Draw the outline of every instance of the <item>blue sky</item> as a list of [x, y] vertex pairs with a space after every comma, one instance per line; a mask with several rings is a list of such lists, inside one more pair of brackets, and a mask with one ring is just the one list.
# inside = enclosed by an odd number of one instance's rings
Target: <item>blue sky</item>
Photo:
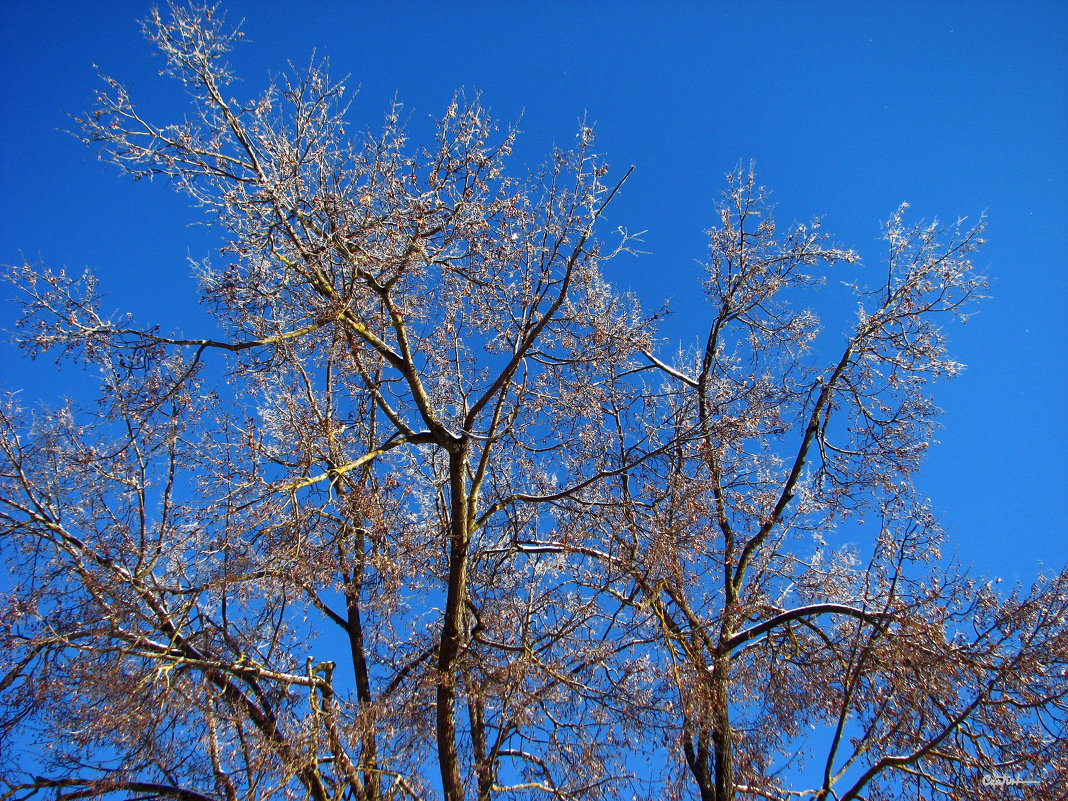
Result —
[[[227, 3], [229, 19], [242, 20], [249, 43], [233, 55], [243, 92], [257, 93], [270, 72], [307, 64], [313, 52], [330, 57], [334, 75], [361, 89], [351, 111], [356, 128], [376, 127], [394, 95], [405, 104], [416, 141], [458, 88], [479, 91], [502, 124], [521, 120], [517, 163], [535, 164], [555, 144], [569, 145], [583, 115], [596, 124], [599, 147], [619, 173], [632, 163], [637, 168], [607, 223], [646, 231], [643, 257], [616, 261], [608, 273], [615, 284], [633, 287], [650, 309], [673, 298], [665, 335], [688, 344], [702, 335], [708, 310], [700, 303], [698, 266], [724, 174], [741, 161], [755, 160], [759, 179], [774, 191], [780, 223], [820, 216], [838, 242], [858, 249], [872, 270], [880, 261], [880, 222], [907, 199], [916, 218], [989, 215], [988, 244], [976, 261], [991, 278], [990, 297], [967, 326], [951, 329], [952, 353], [969, 366], [963, 377], [935, 388], [944, 427], [920, 477], [966, 565], [1027, 582], [1040, 561], [1059, 569], [1068, 555], [1061, 505], [1068, 482], [1068, 347], [1068, 6], [1058, 2], [676, 3], [666, 10], [653, 3], [298, 3], [269, 1]], [[96, 270], [114, 308], [193, 334], [210, 324], [199, 313], [187, 258], [209, 256], [215, 241], [196, 210], [162, 184], [130, 184], [69, 134], [67, 114], [86, 110], [99, 83], [92, 64], [124, 81], [148, 112], [162, 118], [183, 113], [181, 90], [157, 76], [161, 64], [137, 32], [148, 2], [9, 2], [0, 16], [0, 264], [38, 258], [49, 266]], [[86, 380], [75, 368], [58, 375], [49, 359], [30, 365], [4, 344], [0, 356], [4, 384], [26, 387], [24, 400], [57, 396]], [[828, 330], [845, 329], [849, 319], [833, 306], [824, 315]], [[0, 328], [10, 330], [16, 308], [2, 304]]]

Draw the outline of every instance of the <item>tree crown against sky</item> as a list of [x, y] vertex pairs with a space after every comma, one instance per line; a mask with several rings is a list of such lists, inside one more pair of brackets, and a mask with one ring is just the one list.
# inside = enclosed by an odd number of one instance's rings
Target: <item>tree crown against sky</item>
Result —
[[[94, 279], [23, 264], [10, 273], [25, 302], [21, 343], [33, 353], [54, 352], [100, 371], [100, 398], [35, 415], [4, 407], [2, 495], [5, 546], [13, 559], [3, 684], [8, 794], [178, 798], [632, 797], [781, 798], [808, 788], [813, 798], [1003, 794], [983, 779], [1002, 770], [1042, 777], [1038, 791], [1056, 799], [1065, 790], [1065, 574], [1002, 596], [937, 558], [943, 534], [912, 479], [933, 432], [930, 380], [957, 372], [939, 326], [966, 311], [983, 286], [971, 263], [983, 225], [914, 222], [903, 207], [888, 218], [879, 280], [855, 286], [858, 314], [833, 354], [817, 342], [821, 322], [801, 303], [827, 270], [849, 271], [858, 254], [833, 244], [816, 223], [780, 228], [751, 169], [733, 171], [708, 237], [700, 347], [676, 352], [659, 344], [655, 318], [604, 279], [603, 266], [630, 244], [624, 231], [601, 244], [597, 224], [626, 181], [595, 154], [592, 129], [524, 178], [507, 162], [516, 134], [498, 130], [477, 100], [455, 99], [426, 147], [410, 147], [396, 111], [374, 136], [350, 132], [345, 93], [319, 67], [286, 78], [260, 96], [238, 101], [225, 60], [234, 39], [217, 9], [193, 8], [150, 19], [146, 29], [193, 100], [186, 118], [161, 124], [142, 116], [120, 83], [111, 80], [82, 122], [86, 138], [133, 177], [162, 176], [212, 213], [227, 242], [220, 261], [200, 263], [197, 280], [219, 331], [197, 339], [106, 314]], [[827, 545], [835, 524], [864, 515], [873, 531], [858, 548]]]

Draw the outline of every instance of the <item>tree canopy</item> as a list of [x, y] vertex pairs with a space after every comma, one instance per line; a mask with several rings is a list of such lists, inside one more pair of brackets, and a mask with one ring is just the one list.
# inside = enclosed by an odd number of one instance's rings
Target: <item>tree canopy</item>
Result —
[[[5, 589], [0, 712], [4, 798], [333, 799], [584, 798], [1004, 798], [1009, 777], [1029, 777], [1028, 798], [1062, 799], [1068, 790], [1068, 570], [1005, 592], [969, 577], [939, 552], [945, 536], [913, 480], [936, 425], [930, 384], [960, 370], [947, 353], [941, 323], [966, 315], [985, 286], [972, 264], [984, 224], [913, 221], [903, 205], [887, 218], [877, 281], [864, 283], [858, 252], [836, 245], [816, 221], [782, 228], [751, 167], [730, 172], [704, 261], [708, 319], [693, 321], [701, 348], [670, 347], [657, 332], [658, 317], [605, 277], [606, 264], [635, 243], [624, 229], [605, 237], [598, 222], [629, 176], [607, 169], [588, 126], [534, 171], [510, 162], [516, 131], [497, 127], [477, 98], [454, 97], [427, 145], [411, 146], [397, 108], [378, 132], [352, 132], [346, 92], [319, 64], [239, 99], [226, 55], [239, 37], [216, 9], [191, 6], [148, 18], [145, 30], [189, 95], [190, 108], [172, 123], [147, 120], [122, 84], [111, 78], [80, 124], [85, 140], [131, 177], [161, 177], [205, 210], [226, 241], [219, 261], [198, 264], [199, 291], [218, 328], [197, 338], [104, 311], [96, 279], [26, 263], [7, 270], [24, 308], [18, 341], [31, 357], [49, 352], [99, 372], [100, 397], [31, 413], [10, 393], [0, 412], [0, 534], [13, 579]], [[829, 268], [853, 276], [856, 313], [840, 341], [826, 335], [811, 305]], [[835, 527], [865, 521], [862, 544], [835, 544]]]

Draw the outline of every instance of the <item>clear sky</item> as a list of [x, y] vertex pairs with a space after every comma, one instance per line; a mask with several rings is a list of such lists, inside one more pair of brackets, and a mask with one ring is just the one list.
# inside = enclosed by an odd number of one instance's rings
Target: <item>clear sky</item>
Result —
[[[969, 366], [963, 377], [935, 388], [944, 428], [920, 478], [965, 562], [976, 570], [1027, 582], [1041, 562], [1058, 569], [1068, 557], [1063, 504], [1068, 484], [1068, 347], [1068, 4], [1061, 2], [708, 3], [596, 2], [241, 2], [227, 3], [229, 19], [242, 20], [249, 43], [233, 55], [243, 92], [258, 93], [269, 72], [307, 64], [314, 51], [331, 59], [333, 74], [362, 89], [351, 110], [356, 127], [377, 127], [394, 95], [405, 104], [416, 141], [458, 88], [478, 90], [503, 124], [522, 118], [517, 163], [535, 164], [555, 143], [569, 145], [583, 115], [596, 124], [599, 148], [617, 169], [637, 168], [607, 223], [647, 231], [643, 256], [613, 263], [609, 279], [635, 289], [649, 308], [673, 298], [665, 335], [690, 344], [707, 326], [696, 267], [725, 173], [741, 161], [755, 160], [759, 179], [774, 191], [781, 223], [819, 216], [840, 243], [859, 249], [871, 270], [880, 263], [880, 221], [907, 199], [916, 218], [989, 215], [988, 242], [977, 263], [991, 277], [991, 295], [968, 325], [951, 329], [952, 353]], [[21, 252], [50, 266], [96, 270], [114, 308], [192, 335], [204, 329], [187, 260], [211, 255], [212, 234], [189, 224], [202, 218], [164, 184], [134, 184], [117, 176], [68, 133], [68, 115], [88, 108], [98, 82], [92, 64], [124, 81], [149, 114], [164, 119], [183, 113], [180, 89], [156, 75], [161, 65], [137, 31], [150, 3], [6, 0], [0, 26], [0, 263], [17, 262]], [[3, 383], [26, 387], [24, 401], [58, 395], [85, 380], [74, 369], [58, 375], [49, 359], [30, 366], [8, 345], [0, 345]], [[845, 330], [849, 320], [828, 309], [827, 328]], [[10, 330], [16, 308], [2, 304], [0, 328]]]

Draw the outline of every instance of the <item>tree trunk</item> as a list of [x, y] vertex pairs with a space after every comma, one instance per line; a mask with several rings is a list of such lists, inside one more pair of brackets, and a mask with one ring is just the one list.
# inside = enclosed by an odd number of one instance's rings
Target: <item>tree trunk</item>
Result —
[[716, 801], [734, 801], [735, 795], [733, 760], [732, 735], [729, 708], [730, 668], [730, 651], [726, 644], [734, 634], [730, 621], [736, 617], [736, 604], [733, 593], [729, 593], [725, 604], [724, 625], [721, 630], [720, 649], [715, 659], [712, 675], [712, 738], [716, 795]]
[[[360, 596], [362, 589], [362, 560], [354, 564], [354, 575], [346, 588], [347, 628], [354, 668], [354, 674], [358, 699], [361, 709], [368, 709], [372, 701], [368, 668], [365, 653], [362, 622], [360, 612]], [[364, 797], [369, 801], [377, 801], [381, 795], [381, 778], [377, 763], [377, 751], [373, 720], [367, 720], [366, 724], [367, 728], [362, 737], [361, 767], [363, 771]], [[357, 551], [362, 554], [362, 541]]]
[[686, 760], [700, 792], [701, 801], [717, 801], [716, 790], [711, 771], [706, 736], [702, 734], [698, 736], [695, 748], [693, 736], [684, 734], [684, 749]]
[[440, 768], [445, 801], [463, 801], [464, 793], [456, 742], [456, 659], [461, 646], [462, 618], [466, 591], [469, 532], [467, 508], [466, 477], [468, 456], [466, 448], [459, 448], [449, 454], [450, 487], [449, 554], [449, 571], [446, 603], [439, 650], [436, 720], [436, 733]]

